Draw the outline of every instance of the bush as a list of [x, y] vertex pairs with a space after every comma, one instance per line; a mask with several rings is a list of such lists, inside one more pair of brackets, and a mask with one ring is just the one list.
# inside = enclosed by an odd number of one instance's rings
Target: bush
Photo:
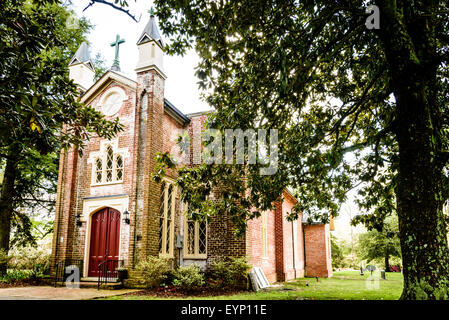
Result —
[[8, 263], [10, 257], [9, 257], [4, 249], [0, 249], [0, 264]]
[[17, 248], [10, 251], [9, 268], [17, 270], [32, 270], [36, 276], [41, 275], [49, 274], [50, 268], [51, 258], [51, 254], [46, 250], [40, 248], [28, 247], [23, 247], [21, 248]]
[[205, 277], [203, 273], [199, 267], [195, 264], [192, 264], [188, 266], [181, 266], [175, 271], [174, 276], [173, 284], [183, 289], [188, 291], [196, 289], [205, 285]]
[[142, 271], [145, 278], [146, 284], [150, 287], [158, 287], [170, 276], [172, 272], [171, 263], [171, 259], [165, 258], [161, 258], [153, 256], [149, 256], [146, 260], [142, 261], [136, 266], [136, 270]]
[[36, 274], [31, 270], [19, 270], [9, 269], [6, 274], [2, 276], [0, 276], [0, 281], [3, 282], [9, 283], [25, 281], [30, 280], [35, 280], [36, 278]]
[[209, 271], [210, 275], [210, 279], [213, 284], [217, 286], [224, 286], [241, 289], [243, 288], [246, 289], [248, 285], [248, 275], [251, 268], [251, 265], [248, 264], [246, 257], [241, 257], [237, 258], [229, 258], [231, 259], [217, 261], [212, 264]]

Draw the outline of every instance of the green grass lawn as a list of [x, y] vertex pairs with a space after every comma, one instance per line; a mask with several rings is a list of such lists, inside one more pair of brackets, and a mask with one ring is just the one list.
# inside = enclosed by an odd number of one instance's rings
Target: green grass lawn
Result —
[[[332, 278], [320, 278], [318, 283], [315, 278], [304, 278], [298, 279], [284, 283], [282, 287], [275, 287], [265, 291], [243, 293], [229, 296], [201, 297], [190, 297], [186, 299], [228, 300], [300, 300], [304, 299], [311, 300], [393, 300], [399, 299], [402, 291], [403, 279], [401, 273], [386, 273], [386, 280], [380, 279], [380, 272], [373, 272], [373, 277], [379, 281], [368, 281], [369, 273], [361, 276], [358, 271], [344, 271], [342, 272], [335, 272]], [[157, 297], [149, 296], [115, 296], [107, 298], [109, 300], [149, 300], [158, 299]]]

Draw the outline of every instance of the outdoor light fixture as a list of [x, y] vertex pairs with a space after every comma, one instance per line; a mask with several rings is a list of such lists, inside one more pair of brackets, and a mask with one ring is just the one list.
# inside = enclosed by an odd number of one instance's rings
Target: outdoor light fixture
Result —
[[130, 223], [129, 215], [130, 215], [128, 211], [126, 209], [123, 214], [124, 218], [123, 221], [127, 224], [129, 225]]
[[77, 226], [80, 227], [82, 226], [82, 222], [80, 218], [81, 218], [81, 215], [79, 214], [78, 213], [75, 217], [75, 221]]

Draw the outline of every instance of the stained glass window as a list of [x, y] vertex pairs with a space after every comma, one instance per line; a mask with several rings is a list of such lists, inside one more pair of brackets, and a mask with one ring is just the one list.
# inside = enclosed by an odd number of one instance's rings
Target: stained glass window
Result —
[[159, 253], [163, 253], [163, 247], [164, 227], [164, 222], [165, 200], [165, 183], [162, 183], [161, 187], [160, 200], [159, 219]]
[[262, 251], [262, 255], [263, 257], [267, 257], [268, 255], [268, 234], [267, 230], [268, 230], [267, 212], [263, 212], [261, 216], [261, 239]]
[[121, 181], [123, 177], [123, 161], [121, 156], [119, 155], [117, 155], [116, 160], [116, 179], [117, 181]]

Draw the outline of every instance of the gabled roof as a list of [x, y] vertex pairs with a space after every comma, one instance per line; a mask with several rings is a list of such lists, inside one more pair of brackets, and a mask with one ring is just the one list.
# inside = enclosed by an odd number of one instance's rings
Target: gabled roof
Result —
[[94, 65], [90, 56], [90, 54], [88, 46], [86, 42], [83, 42], [78, 49], [75, 54], [72, 58], [69, 63], [69, 66], [74, 65], [81, 63], [85, 64], [93, 70], [94, 70]]
[[[103, 74], [103, 75], [97, 82], [85, 91], [81, 98], [81, 102], [89, 104], [102, 90], [106, 86], [111, 82], [115, 81], [122, 84], [127, 86], [134, 90], [138, 89], [137, 88], [137, 82], [129, 78], [125, 75], [119, 72], [113, 70], [109, 70]], [[170, 102], [164, 97], [164, 111], [172, 117], [177, 121], [183, 125], [189, 124], [190, 119]]]
[[103, 74], [101, 78], [97, 81], [89, 88], [85, 91], [81, 98], [81, 102], [88, 103], [94, 99], [101, 91], [101, 89], [108, 85], [111, 81], [115, 81], [129, 87], [136, 91], [137, 85], [136, 81], [132, 80], [122, 73], [113, 70], [109, 70]]
[[142, 33], [138, 40], [137, 45], [154, 40], [155, 41], [162, 47], [164, 47], [164, 44], [159, 32], [157, 24], [154, 15], [151, 15], [149, 20]]

